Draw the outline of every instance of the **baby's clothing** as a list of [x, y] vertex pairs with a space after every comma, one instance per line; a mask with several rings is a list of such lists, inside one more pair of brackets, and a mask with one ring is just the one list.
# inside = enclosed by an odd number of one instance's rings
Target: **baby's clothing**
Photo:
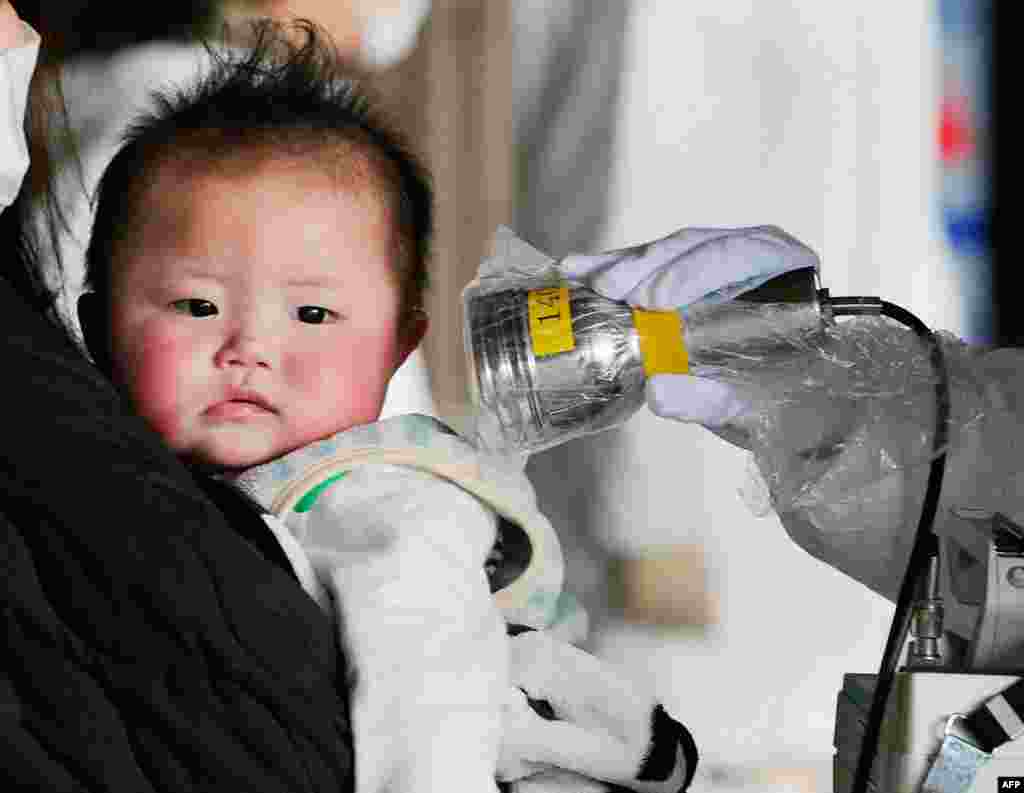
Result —
[[522, 471], [485, 457], [441, 423], [427, 416], [408, 415], [348, 430], [228, 479], [280, 520], [268, 519], [305, 588], [323, 607], [335, 611], [342, 640], [351, 652], [356, 675], [353, 703], [358, 791], [449, 790], [455, 772], [469, 790], [494, 790], [503, 705], [509, 686], [506, 624], [556, 630], [570, 640], [586, 634], [585, 613], [562, 589], [563, 562], [556, 534], [537, 508], [533, 490]]
[[630, 790], [646, 793], [677, 793], [689, 786], [697, 761], [697, 749], [688, 731], [668, 714], [642, 682], [570, 645], [586, 636], [586, 614], [573, 597], [562, 591], [563, 561], [555, 531], [538, 509], [532, 485], [515, 462], [483, 455], [436, 419], [407, 415], [349, 430], [228, 478], [272, 514], [266, 517], [307, 591], [336, 617], [340, 636], [357, 673], [351, 697], [358, 793], [496, 790], [496, 778], [511, 793], [569, 793]]

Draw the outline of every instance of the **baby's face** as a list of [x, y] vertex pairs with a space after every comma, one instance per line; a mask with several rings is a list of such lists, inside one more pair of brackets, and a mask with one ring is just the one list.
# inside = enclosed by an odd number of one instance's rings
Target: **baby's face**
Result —
[[413, 346], [399, 338], [399, 287], [394, 271], [393, 223], [378, 189], [356, 173], [343, 185], [307, 165], [275, 162], [258, 164], [243, 176], [203, 176], [183, 181], [174, 166], [163, 167], [146, 196], [155, 210], [147, 212], [137, 233], [123, 245], [112, 268], [111, 345], [114, 379], [126, 387], [138, 412], [186, 459], [223, 467], [245, 467], [264, 462], [313, 441], [379, 417], [389, 379]]

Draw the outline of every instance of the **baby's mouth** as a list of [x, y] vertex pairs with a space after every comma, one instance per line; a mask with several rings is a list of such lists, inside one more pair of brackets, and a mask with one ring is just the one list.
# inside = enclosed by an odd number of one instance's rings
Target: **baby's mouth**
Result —
[[226, 419], [241, 419], [271, 415], [275, 412], [268, 402], [257, 396], [236, 396], [216, 403], [204, 412], [208, 417]]

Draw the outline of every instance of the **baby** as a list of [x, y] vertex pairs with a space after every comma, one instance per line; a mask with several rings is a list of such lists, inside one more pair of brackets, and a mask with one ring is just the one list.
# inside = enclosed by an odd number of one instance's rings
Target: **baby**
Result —
[[[153, 116], [136, 124], [102, 178], [87, 261], [86, 288], [78, 307], [85, 340], [97, 363], [180, 458], [207, 474], [237, 473], [379, 418], [389, 379], [422, 338], [428, 324], [421, 306], [431, 214], [430, 190], [424, 174], [393, 133], [371, 117], [352, 85], [336, 78], [326, 52], [310, 43], [285, 62], [268, 57], [276, 43], [269, 35], [242, 66], [223, 64], [188, 95], [164, 101]], [[414, 552], [418, 566], [407, 569], [422, 607], [407, 601], [404, 621], [380, 620], [373, 645], [402, 660], [392, 668], [359, 668], [366, 619], [348, 619], [360, 604], [341, 603], [360, 679], [354, 703], [358, 790], [377, 790], [385, 780], [394, 789], [450, 790], [443, 776], [469, 774], [481, 790], [494, 789], [501, 695], [507, 684], [505, 625], [489, 592], [484, 566], [494, 541], [494, 518], [476, 497], [436, 477], [410, 471], [394, 485], [392, 495], [443, 487], [447, 554], [431, 553], [427, 541], [394, 540], [390, 553], [362, 558], [363, 582], [394, 572]], [[303, 583], [326, 607], [331, 605], [294, 539], [278, 525], [275, 531]], [[375, 595], [401, 598], [402, 592], [391, 579]], [[447, 617], [446, 641], [437, 639], [437, 614]], [[423, 536], [441, 528], [424, 513]], [[468, 735], [479, 750], [466, 756], [463, 750]], [[436, 696], [422, 695], [428, 683]], [[344, 483], [358, 494], [359, 483]]]
[[[512, 684], [506, 623], [547, 629], [563, 607], [559, 549], [523, 474], [490, 464], [441, 424], [422, 416], [377, 423], [391, 376], [422, 339], [428, 323], [422, 305], [433, 200], [426, 176], [395, 134], [369, 112], [364, 98], [339, 73], [310, 30], [306, 45], [294, 50], [267, 27], [243, 62], [221, 61], [192, 91], [160, 100], [156, 112], [136, 123], [101, 179], [79, 318], [92, 357], [170, 447], [201, 476], [232, 482], [268, 511], [267, 521], [305, 589], [335, 617], [358, 672], [353, 694], [357, 791], [495, 790], [511, 690], [525, 704], [525, 685]], [[499, 516], [509, 535], [528, 538], [516, 581], [506, 588], [485, 570], [494, 549]], [[692, 767], [674, 747], [664, 779], [637, 789], [675, 790]], [[653, 750], [650, 714], [645, 709], [629, 766], [631, 774]], [[676, 747], [673, 721], [660, 744]], [[520, 775], [537, 769], [519, 761]]]

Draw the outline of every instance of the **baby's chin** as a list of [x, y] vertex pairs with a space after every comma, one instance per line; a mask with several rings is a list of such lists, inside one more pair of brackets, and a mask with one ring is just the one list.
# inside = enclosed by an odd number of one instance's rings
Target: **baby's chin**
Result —
[[256, 442], [227, 442], [215, 440], [181, 452], [180, 456], [189, 464], [209, 472], [226, 473], [248, 469], [269, 462], [286, 454], [299, 446], [286, 444], [271, 444]]
[[181, 455], [182, 459], [189, 465], [211, 474], [228, 474], [234, 472], [239, 472], [271, 461], [281, 455], [227, 454], [212, 454], [204, 452], [192, 452]]
[[279, 439], [273, 440], [244, 432], [216, 435], [189, 449], [179, 452], [179, 456], [193, 466], [212, 473], [226, 473], [237, 472], [270, 462], [298, 449], [354, 427], [373, 422], [365, 421], [335, 427], [329, 431], [312, 434], [308, 437], [292, 438], [286, 441]]

